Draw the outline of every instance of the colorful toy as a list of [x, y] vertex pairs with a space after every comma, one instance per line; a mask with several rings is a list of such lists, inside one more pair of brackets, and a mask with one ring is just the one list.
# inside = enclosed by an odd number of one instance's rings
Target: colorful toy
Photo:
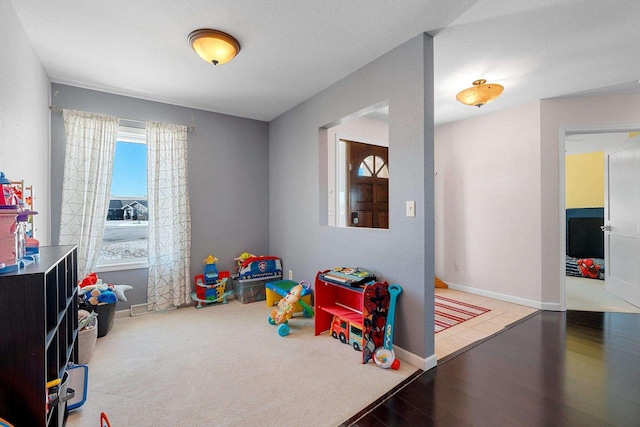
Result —
[[217, 265], [218, 259], [211, 254], [202, 262], [205, 264], [204, 271], [204, 283], [208, 285], [215, 284], [218, 278], [218, 273], [216, 263]]
[[278, 276], [282, 276], [282, 268], [280, 258], [273, 256], [256, 256], [247, 258], [243, 261], [238, 270], [238, 276], [239, 280], [248, 280], [262, 278], [269, 278]]
[[[273, 307], [279, 300], [279, 298], [285, 297], [292, 288], [298, 284], [298, 283], [291, 280], [276, 280], [265, 283], [265, 289], [266, 303], [267, 307]], [[313, 311], [306, 310], [300, 301], [304, 302], [308, 306], [312, 306], [311, 297], [311, 290], [309, 287], [305, 287], [301, 293], [299, 302], [295, 306], [294, 314], [302, 311], [304, 316], [309, 317], [313, 315]]]
[[82, 279], [78, 281], [78, 295], [86, 302], [93, 305], [110, 304], [120, 301], [127, 302], [125, 292], [134, 288], [129, 285], [118, 285], [103, 283], [102, 279], [98, 278], [96, 272], [90, 273]]
[[252, 258], [256, 257], [256, 256], [248, 252], [244, 252], [238, 257], [233, 259], [237, 261], [237, 268], [240, 269], [242, 265], [248, 258]]
[[373, 356], [376, 349], [384, 344], [384, 338], [385, 326], [389, 302], [389, 294], [387, 282], [377, 282], [373, 284], [366, 286], [363, 293], [363, 337], [364, 341], [363, 356], [362, 362], [366, 364]]
[[603, 266], [594, 263], [593, 259], [577, 259], [576, 262], [583, 276], [590, 278], [598, 279], [600, 275], [600, 271]]
[[391, 284], [388, 288], [390, 296], [389, 308], [385, 330], [384, 341], [384, 346], [376, 349], [373, 357], [376, 364], [383, 368], [387, 368], [398, 369], [400, 365], [400, 361], [396, 359], [393, 349], [393, 331], [395, 308], [397, 297], [402, 291], [402, 288], [396, 284]]
[[227, 297], [233, 293], [233, 291], [225, 291], [227, 281], [230, 276], [228, 271], [218, 272], [217, 265], [218, 259], [211, 254], [202, 261], [205, 264], [202, 275], [198, 275], [194, 277], [195, 287], [195, 292], [192, 292], [191, 296], [193, 300], [197, 301], [196, 308], [198, 309], [213, 303], [227, 304]]
[[333, 338], [338, 339], [344, 344], [350, 345], [357, 351], [361, 351], [363, 346], [363, 330], [362, 326], [345, 318], [344, 319], [334, 314], [330, 330], [330, 333]]
[[300, 300], [300, 297], [305, 287], [310, 289], [311, 283], [304, 281], [297, 285], [291, 288], [291, 290], [281, 299], [276, 308], [272, 310], [268, 319], [270, 324], [278, 326], [278, 334], [282, 337], [288, 335], [289, 331], [288, 320], [292, 317], [295, 310], [296, 303], [300, 303], [306, 311], [313, 313], [313, 310], [307, 304]]

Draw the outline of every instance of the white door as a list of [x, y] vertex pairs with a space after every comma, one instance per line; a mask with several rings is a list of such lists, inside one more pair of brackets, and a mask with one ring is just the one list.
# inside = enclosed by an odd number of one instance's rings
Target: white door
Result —
[[605, 205], [604, 209], [605, 219], [603, 228], [605, 244], [605, 289], [636, 306], [640, 306], [640, 172], [640, 136], [627, 140], [616, 147], [605, 151]]

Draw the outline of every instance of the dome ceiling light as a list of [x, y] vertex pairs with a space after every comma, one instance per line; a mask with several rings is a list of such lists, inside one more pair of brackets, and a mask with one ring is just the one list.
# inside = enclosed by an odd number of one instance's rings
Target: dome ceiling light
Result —
[[497, 98], [503, 91], [504, 87], [498, 84], [492, 83], [487, 84], [485, 79], [480, 79], [473, 82], [473, 86], [462, 91], [457, 94], [456, 99], [466, 105], [479, 107]]
[[234, 37], [226, 33], [217, 30], [209, 29], [199, 29], [190, 33], [188, 37], [189, 43], [197, 54], [205, 61], [214, 65], [223, 64], [228, 62], [234, 58], [240, 50], [240, 44]]

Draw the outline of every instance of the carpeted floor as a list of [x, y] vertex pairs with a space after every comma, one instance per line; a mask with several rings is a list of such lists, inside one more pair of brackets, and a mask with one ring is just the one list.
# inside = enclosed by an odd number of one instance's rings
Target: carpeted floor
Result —
[[608, 292], [605, 288], [605, 281], [601, 280], [569, 276], [565, 277], [565, 298], [567, 310], [577, 310], [586, 311], [640, 313], [640, 308], [635, 306]]
[[362, 366], [360, 353], [325, 334], [314, 337], [312, 318], [295, 317], [290, 321], [291, 333], [286, 337], [279, 337], [274, 326], [267, 323], [268, 309], [263, 301], [244, 305], [232, 299], [229, 304], [196, 309], [191, 307], [133, 317], [116, 318], [113, 328], [106, 336], [99, 338], [89, 366], [88, 400], [82, 407], [70, 413], [66, 426], [81, 427], [99, 425], [99, 414], [103, 411], [107, 414], [113, 427], [137, 426], [326, 426], [339, 425], [415, 372], [417, 368], [403, 361], [399, 370], [382, 369], [371, 363]]

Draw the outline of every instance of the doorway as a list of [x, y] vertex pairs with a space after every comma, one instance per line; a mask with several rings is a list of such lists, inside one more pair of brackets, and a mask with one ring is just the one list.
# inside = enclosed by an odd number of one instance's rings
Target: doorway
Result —
[[347, 178], [348, 208], [347, 217], [349, 218], [348, 227], [361, 227], [389, 229], [388, 201], [389, 183], [388, 147], [374, 145], [348, 140], [342, 140], [346, 143], [347, 159]]
[[561, 205], [561, 242], [565, 243], [562, 248], [561, 297], [562, 308], [570, 310], [631, 312], [640, 313], [640, 308], [621, 298], [619, 293], [612, 289], [611, 284], [617, 281], [617, 277], [606, 275], [613, 270], [607, 270], [611, 260], [617, 260], [620, 266], [620, 253], [614, 257], [604, 256], [605, 246], [608, 252], [611, 246], [610, 231], [604, 226], [610, 223], [611, 217], [607, 210], [612, 199], [607, 195], [611, 186], [605, 170], [609, 153], [618, 151], [637, 130], [637, 126], [600, 129], [595, 128], [569, 129], [560, 129], [561, 177], [560, 187]]

